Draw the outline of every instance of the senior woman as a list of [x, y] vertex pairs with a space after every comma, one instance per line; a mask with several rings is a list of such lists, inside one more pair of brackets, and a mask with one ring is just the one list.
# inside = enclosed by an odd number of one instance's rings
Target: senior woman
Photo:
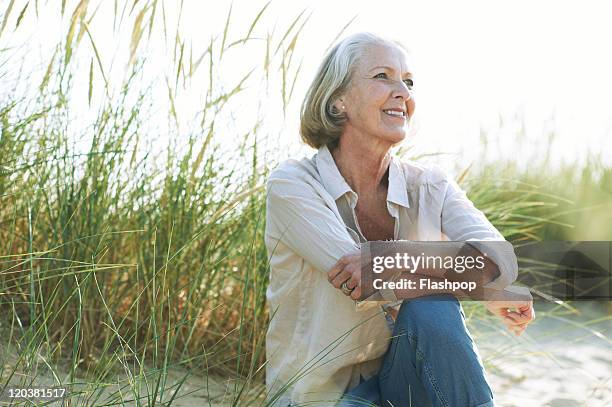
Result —
[[[278, 406], [300, 405], [333, 406], [373, 405], [396, 406], [492, 406], [493, 398], [480, 358], [466, 327], [461, 306], [455, 298], [425, 297], [390, 303], [389, 293], [375, 293], [382, 302], [356, 302], [361, 297], [359, 254], [360, 243], [381, 240], [436, 241], [503, 240], [502, 236], [473, 205], [457, 185], [439, 170], [399, 159], [390, 150], [403, 141], [415, 109], [414, 82], [406, 51], [400, 44], [368, 33], [360, 33], [348, 37], [336, 44], [325, 57], [304, 100], [301, 116], [301, 138], [319, 151], [311, 158], [286, 161], [271, 173], [267, 185], [267, 219], [265, 239], [270, 256], [271, 274], [267, 294], [271, 318], [267, 336], [266, 380], [269, 400]], [[508, 304], [500, 302], [486, 304], [515, 333], [520, 334], [534, 317], [531, 301], [523, 301], [511, 312]], [[490, 287], [502, 289], [516, 279], [516, 257], [491, 255], [497, 270], [486, 277]]]

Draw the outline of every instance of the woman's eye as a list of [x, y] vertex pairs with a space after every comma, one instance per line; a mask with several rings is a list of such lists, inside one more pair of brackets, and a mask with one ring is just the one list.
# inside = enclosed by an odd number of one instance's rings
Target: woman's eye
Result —
[[376, 75], [375, 78], [381, 78], [385, 79], [387, 78], [387, 74], [385, 73], [380, 73]]
[[414, 85], [414, 83], [412, 79], [408, 78], [409, 79], [405, 79], [404, 82], [407, 86], [407, 87], [412, 88]]

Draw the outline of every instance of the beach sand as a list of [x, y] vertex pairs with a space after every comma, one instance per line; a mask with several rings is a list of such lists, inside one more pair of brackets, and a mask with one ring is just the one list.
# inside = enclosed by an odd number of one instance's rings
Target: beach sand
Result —
[[505, 407], [520, 406], [572, 407], [576, 406], [597, 407], [612, 407], [612, 323], [610, 319], [596, 323], [586, 323], [607, 316], [606, 304], [583, 303], [574, 305], [580, 313], [562, 318], [545, 315], [549, 310], [545, 309], [540, 311], [540, 315], [521, 337], [517, 338], [505, 333], [499, 325], [497, 333], [490, 331], [480, 337], [477, 343], [487, 367], [488, 375], [498, 404]]
[[[478, 338], [476, 342], [487, 369], [488, 375], [498, 406], [535, 407], [607, 407], [612, 406], [612, 345], [610, 339], [612, 335], [611, 319], [586, 325], [587, 321], [604, 318], [610, 312], [601, 304], [577, 304], [579, 314], [561, 318], [546, 315], [550, 308], [536, 309], [539, 316], [522, 337], [517, 338], [504, 330], [501, 324], [494, 322], [490, 325], [480, 322], [469, 323], [472, 334]], [[186, 379], [172, 405], [181, 407], [220, 406], [230, 406], [237, 381], [219, 377], [203, 377], [193, 374]], [[177, 369], [169, 370], [166, 387], [181, 380], [187, 372]], [[53, 383], [51, 376], [39, 370], [35, 383], [39, 385], [49, 385]], [[103, 392], [108, 394], [118, 388], [111, 385]], [[86, 405], [85, 400], [75, 400], [74, 405]], [[8, 358], [4, 357], [5, 369], [10, 362]], [[124, 391], [126, 398], [131, 398], [131, 394]], [[9, 359], [15, 360], [15, 355]]]

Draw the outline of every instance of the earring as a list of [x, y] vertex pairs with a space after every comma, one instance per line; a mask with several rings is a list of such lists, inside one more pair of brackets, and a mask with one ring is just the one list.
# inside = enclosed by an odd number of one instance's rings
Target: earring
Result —
[[345, 108], [346, 110], [345, 105], [343, 105], [341, 106], [342, 110], [345, 110]]

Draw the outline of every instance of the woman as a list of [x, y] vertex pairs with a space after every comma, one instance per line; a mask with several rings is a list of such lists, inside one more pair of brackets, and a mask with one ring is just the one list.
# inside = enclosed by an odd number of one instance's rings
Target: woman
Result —
[[[405, 49], [399, 44], [368, 33], [361, 33], [346, 38], [333, 47], [324, 59], [304, 101], [301, 118], [302, 140], [319, 151], [310, 159], [286, 161], [273, 171], [268, 180], [266, 243], [270, 255], [271, 275], [267, 294], [271, 317], [267, 338], [266, 380], [269, 400], [282, 407], [302, 403], [319, 406], [362, 405], [365, 399], [376, 406], [493, 406], [493, 398], [481, 361], [465, 326], [463, 313], [457, 299], [435, 300], [425, 297], [392, 304], [393, 292], [373, 294], [386, 302], [383, 313], [379, 302], [354, 302], [361, 297], [359, 254], [360, 243], [378, 240], [504, 240], [500, 234], [472, 204], [455, 183], [438, 170], [399, 159], [391, 154], [391, 148], [402, 142], [415, 109], [414, 84]], [[488, 307], [519, 335], [533, 318], [532, 302], [524, 301], [513, 313], [508, 310], [509, 304], [489, 302]], [[500, 289], [511, 283], [516, 277], [516, 258], [490, 254], [497, 265], [497, 273], [489, 277], [489, 286]]]

